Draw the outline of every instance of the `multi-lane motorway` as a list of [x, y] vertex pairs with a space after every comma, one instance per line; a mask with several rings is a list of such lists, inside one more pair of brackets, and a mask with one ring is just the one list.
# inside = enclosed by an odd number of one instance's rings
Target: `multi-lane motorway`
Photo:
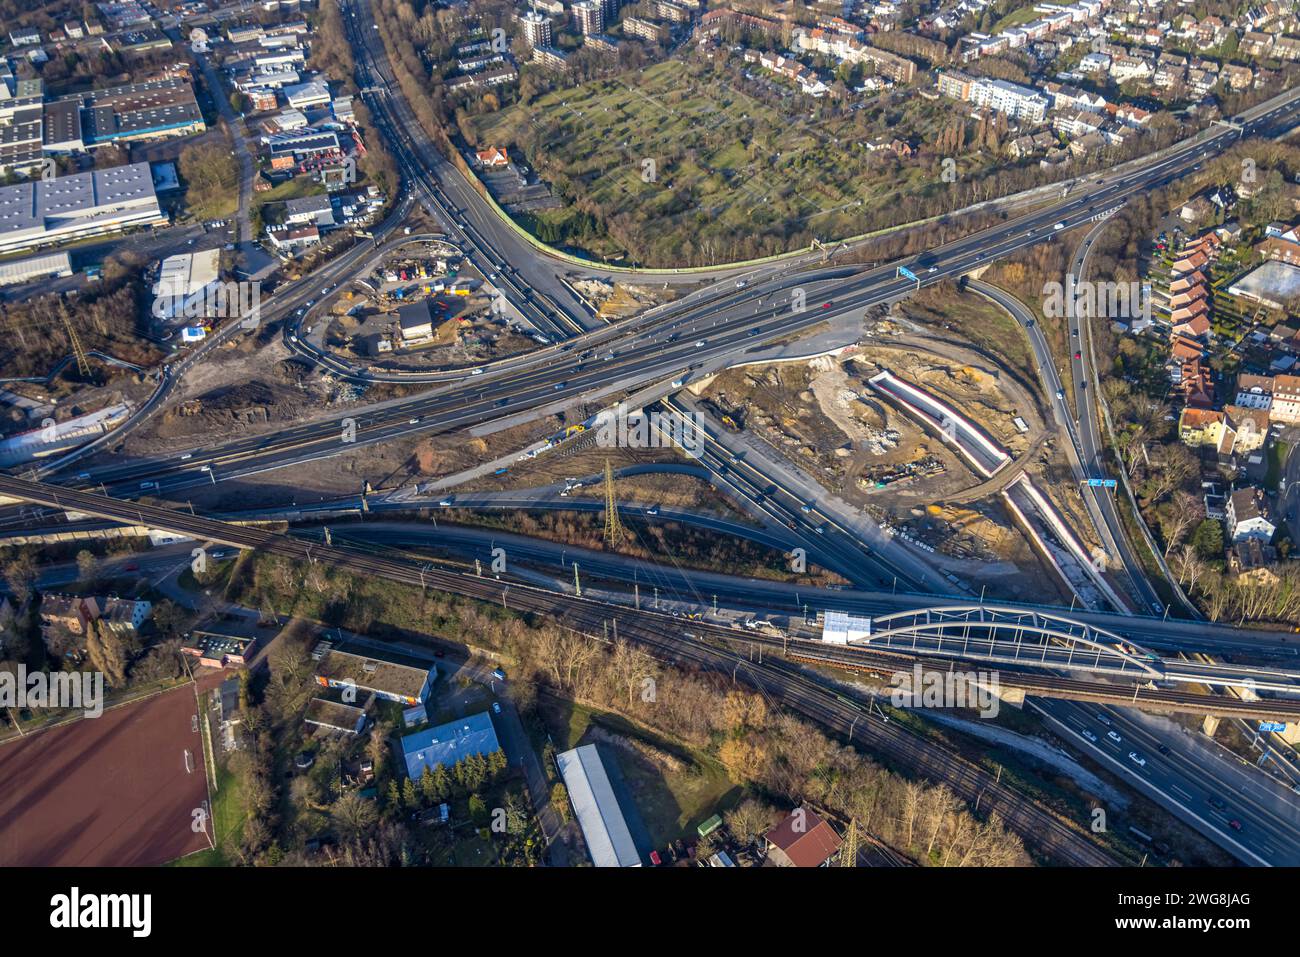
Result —
[[[435, 149], [394, 87], [377, 31], [371, 30], [368, 3], [356, 0], [347, 17], [366, 99], [412, 191], [400, 208], [416, 199], [436, 216], [472, 262], [538, 330], [556, 340], [544, 361], [522, 360], [470, 372], [417, 396], [385, 403], [336, 418], [323, 418], [271, 436], [259, 436], [126, 463], [88, 468], [73, 481], [82, 486], [100, 485], [114, 496], [166, 495], [196, 483], [207, 483], [347, 451], [358, 446], [422, 433], [451, 431], [501, 418], [545, 414], [579, 401], [610, 400], [655, 383], [711, 372], [761, 345], [807, 329], [828, 319], [853, 316], [908, 294], [921, 285], [958, 276], [1033, 244], [1055, 241], [1061, 232], [1108, 214], [1134, 193], [1148, 191], [1183, 175], [1242, 136], [1269, 135], [1291, 128], [1297, 120], [1298, 90], [1249, 112], [1237, 127], [1223, 126], [1152, 158], [1142, 166], [1085, 181], [1058, 202], [899, 263], [875, 269], [774, 269], [746, 284], [716, 285], [710, 292], [625, 323], [603, 328], [560, 279], [555, 258], [546, 256], [502, 220]], [[847, 566], [883, 562], [877, 552], [865, 551], [849, 536], [828, 550]], [[235, 543], [311, 559], [311, 552], [241, 529], [248, 541]], [[310, 278], [314, 286], [346, 275], [363, 258], [358, 251]], [[270, 320], [287, 317], [308, 293], [277, 298]], [[932, 583], [910, 579], [903, 571], [905, 585], [934, 591]], [[895, 266], [904, 265], [918, 280], [901, 278]], [[885, 561], [875, 577], [899, 571]], [[649, 627], [647, 642], [668, 640]], [[625, 627], [646, 629], [634, 615]], [[765, 671], [759, 683], [775, 680]], [[835, 604], [832, 592], [823, 608]]]
[[[351, 447], [419, 433], [447, 431], [502, 417], [560, 409], [580, 398], [590, 401], [725, 364], [746, 351], [836, 317], [861, 315], [865, 310], [908, 294], [918, 285], [898, 275], [894, 265], [856, 272], [850, 269], [819, 270], [813, 275], [777, 275], [709, 300], [697, 300], [679, 312], [664, 310], [651, 321], [641, 320], [588, 333], [558, 347], [547, 364], [467, 372], [459, 382], [438, 386], [420, 396], [351, 413], [357, 427]], [[1179, 177], [1216, 150], [1235, 142], [1237, 129], [1226, 127], [1172, 151], [1127, 177], [1097, 178], [1060, 202], [903, 262], [924, 284], [959, 275], [1032, 244], [1052, 241], [1064, 230], [1096, 217], [1133, 195]], [[307, 423], [285, 432], [190, 450], [187, 460], [173, 455], [90, 471], [91, 482], [126, 483], [169, 478], [155, 492], [211, 480], [204, 466], [215, 470], [233, 460], [261, 471], [343, 451], [340, 417]], [[1275, 132], [1297, 121], [1299, 90], [1264, 108], [1243, 125], [1246, 134]], [[112, 490], [123, 495], [132, 490], [124, 485]]]

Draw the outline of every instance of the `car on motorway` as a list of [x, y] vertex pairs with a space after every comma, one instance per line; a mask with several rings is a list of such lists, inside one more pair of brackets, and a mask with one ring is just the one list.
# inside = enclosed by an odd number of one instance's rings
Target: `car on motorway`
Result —
[[1081, 360], [1081, 351], [1075, 351], [1072, 357], [1076, 360]]
[[819, 525], [814, 528], [814, 532], [819, 535], [825, 535], [825, 525]]
[[832, 304], [831, 302], [825, 302], [822, 307], [822, 309], [827, 309], [831, 308]]
[[564, 389], [567, 385], [567, 381], [564, 381], [557, 383], [553, 386], [553, 390], [556, 391]]
[[158, 482], [152, 481], [145, 481], [140, 483], [139, 487], [141, 490], [154, 489], [158, 488], [159, 486]]
[[743, 280], [737, 280], [734, 286], [738, 289], [745, 288], [747, 281]]
[[1216, 796], [1211, 796], [1207, 798], [1207, 803], [1213, 808], [1221, 812], [1226, 811], [1227, 809], [1226, 803], [1221, 799]]
[[801, 511], [804, 513], [810, 513], [813, 511], [812, 506], [808, 504], [803, 504], [805, 505], [801, 505]]
[[1056, 398], [1064, 400], [1065, 394], [1063, 389], [1058, 389], [1056, 392]]
[[492, 672], [492, 677], [502, 681], [506, 680], [506, 675], [504, 671], [501, 667], [497, 667]]
[[1053, 225], [1053, 230], [1057, 231], [1061, 230], [1065, 228], [1065, 222], [1059, 222]]
[[476, 368], [471, 371], [470, 375], [475, 376], [482, 375], [485, 371], [481, 368]]
[[501, 706], [499, 702], [492, 702], [492, 710], [494, 714], [501, 715]]
[[708, 340], [697, 340], [695, 343], [695, 348], [701, 348], [705, 346]]
[[1157, 749], [1160, 754], [1165, 755], [1170, 755], [1170, 750], [1168, 746], [1163, 744], [1159, 744]]
[[447, 497], [442, 499], [438, 503], [440, 507], [448, 507], [452, 505], [453, 501], [453, 497]]
[[409, 419], [409, 424], [418, 424], [420, 421], [420, 417], [413, 417]]
[[509, 399], [507, 398], [501, 398], [496, 401], [495, 406], [499, 408], [508, 405]]
[[188, 460], [192, 458], [192, 453], [185, 453], [180, 456], [180, 461], [184, 461]]
[[1139, 766], [1144, 768], [1146, 765], [1146, 759], [1140, 755], [1135, 751], [1130, 751], [1128, 754], [1129, 759]]
[[1081, 736], [1093, 743], [1098, 743], [1098, 736], [1090, 730], [1085, 728], [1080, 731]]
[[1107, 732], [1107, 737], [1111, 740], [1116, 743], [1121, 743], [1123, 739], [1115, 730], [1111, 730]]
[[1243, 830], [1243, 824], [1237, 819], [1231, 819], [1226, 823], [1234, 830], [1240, 832]]

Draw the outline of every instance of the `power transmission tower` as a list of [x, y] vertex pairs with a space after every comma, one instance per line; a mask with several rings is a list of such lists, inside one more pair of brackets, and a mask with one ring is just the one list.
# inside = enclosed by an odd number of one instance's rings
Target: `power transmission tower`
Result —
[[620, 521], [616, 503], [614, 480], [611, 463], [607, 458], [605, 464], [605, 488], [606, 510], [604, 535], [606, 543], [609, 547], [614, 547], [623, 542], [626, 532]]
[[856, 867], [857, 863], [859, 844], [859, 835], [855, 818], [850, 820], [841, 850], [839, 865], [843, 867]]
[[87, 376], [91, 373], [87, 355], [67, 313], [63, 312], [61, 318], [76, 358], [80, 375]]

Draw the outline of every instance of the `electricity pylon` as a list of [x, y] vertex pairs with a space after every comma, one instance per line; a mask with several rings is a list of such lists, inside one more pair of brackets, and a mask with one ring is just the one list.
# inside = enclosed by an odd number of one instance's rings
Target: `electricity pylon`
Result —
[[614, 481], [611, 463], [607, 458], [605, 464], [605, 501], [606, 508], [604, 536], [607, 545], [612, 548], [623, 542], [627, 532], [621, 524], [617, 508]]
[[850, 820], [841, 850], [839, 865], [843, 867], [856, 867], [857, 863], [859, 844], [859, 836], [855, 818]]
[[90, 368], [87, 355], [67, 313], [63, 312], [62, 317], [63, 323], [71, 344], [81, 375], [88, 376], [90, 372]]

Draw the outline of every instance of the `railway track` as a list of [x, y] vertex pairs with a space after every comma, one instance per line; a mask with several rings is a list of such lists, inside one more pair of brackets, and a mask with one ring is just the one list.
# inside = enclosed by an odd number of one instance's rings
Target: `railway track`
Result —
[[[254, 527], [237, 526], [142, 503], [126, 503], [96, 495], [0, 475], [0, 496], [161, 528], [234, 547], [252, 549], [298, 562], [316, 562], [417, 587], [432, 588], [492, 603], [499, 601], [513, 611], [542, 615], [593, 638], [603, 638], [607, 622], [622, 637], [638, 642], [660, 660], [739, 677], [777, 702], [918, 776], [944, 785], [985, 814], [995, 814], [1031, 848], [1050, 860], [1080, 866], [1107, 866], [1122, 863], [1083, 832], [997, 780], [994, 775], [943, 746], [867, 712], [865, 708], [835, 694], [792, 667], [774, 662], [757, 665], [739, 654], [680, 635], [682, 621], [663, 614], [631, 610], [531, 587], [301, 541]], [[692, 629], [713, 639], [733, 641], [751, 638], [725, 628], [692, 621]]]

